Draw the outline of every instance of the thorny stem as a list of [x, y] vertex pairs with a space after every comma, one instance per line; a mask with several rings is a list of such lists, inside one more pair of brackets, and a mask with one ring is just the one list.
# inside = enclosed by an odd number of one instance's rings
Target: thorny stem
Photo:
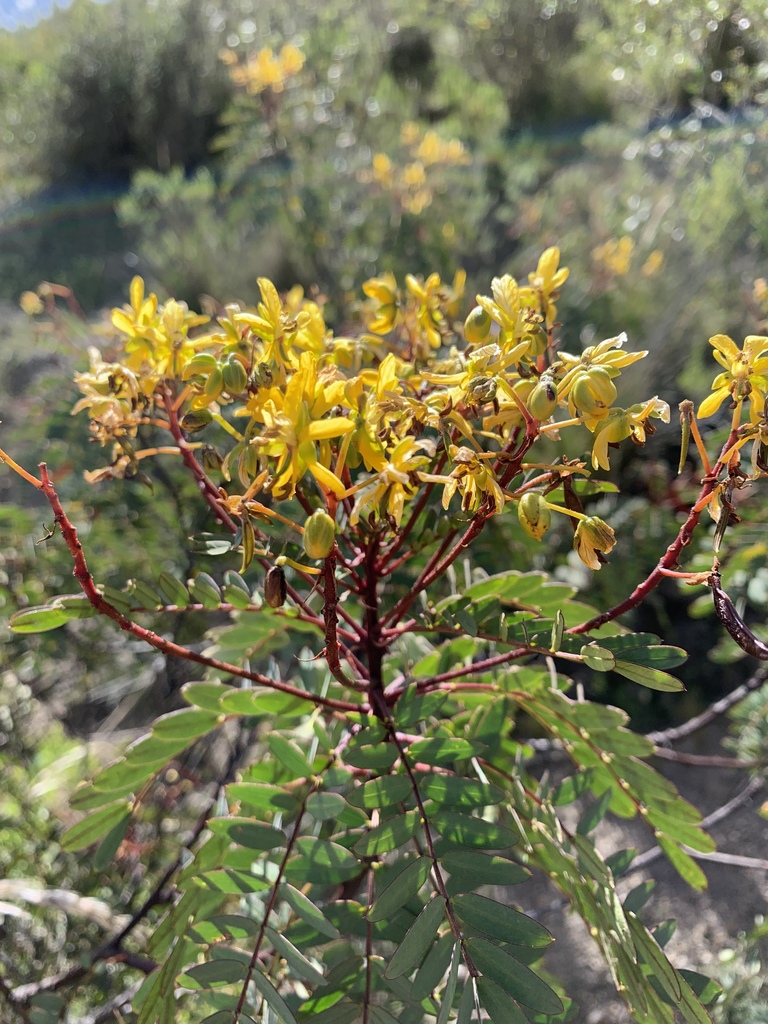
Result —
[[45, 462], [38, 465], [41, 473], [42, 489], [51, 506], [55, 520], [60, 528], [73, 560], [74, 566], [73, 574], [94, 608], [117, 623], [120, 628], [165, 654], [207, 666], [225, 674], [248, 679], [263, 686], [286, 693], [328, 708], [341, 711], [360, 710], [359, 705], [313, 694], [287, 683], [281, 682], [259, 673], [200, 654], [166, 639], [130, 620], [104, 598], [97, 589], [86, 563], [84, 552], [76, 530], [66, 515], [52, 483]]

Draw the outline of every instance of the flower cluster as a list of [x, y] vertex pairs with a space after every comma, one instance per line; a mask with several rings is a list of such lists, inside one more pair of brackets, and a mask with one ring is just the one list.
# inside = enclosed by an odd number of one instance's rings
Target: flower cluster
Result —
[[230, 50], [224, 50], [221, 54], [222, 61], [229, 66], [231, 79], [236, 85], [244, 88], [253, 96], [270, 89], [275, 93], [283, 92], [288, 79], [297, 75], [304, 66], [305, 58], [302, 52], [296, 47], [286, 43], [276, 55], [271, 48], [264, 48], [253, 54], [243, 63], [239, 62], [236, 54]]
[[374, 182], [382, 189], [396, 196], [402, 211], [418, 215], [431, 205], [438, 184], [434, 176], [438, 168], [465, 165], [471, 161], [460, 139], [443, 140], [433, 129], [422, 134], [418, 126], [413, 123], [406, 123], [401, 132], [401, 144], [408, 150], [404, 160], [398, 163], [382, 152], [375, 153], [371, 160], [371, 167], [363, 169], [357, 175], [362, 182]]
[[540, 540], [555, 511], [577, 520], [574, 547], [585, 563], [595, 569], [616, 540], [607, 524], [574, 508], [552, 505], [544, 497], [575, 471], [573, 462], [542, 466], [523, 459], [540, 437], [556, 439], [562, 429], [584, 427], [593, 434], [593, 467], [609, 469], [609, 448], [627, 437], [642, 445], [654, 419], [669, 420], [669, 408], [657, 398], [623, 409], [615, 407], [620, 371], [646, 354], [625, 352], [623, 335], [603, 341], [576, 355], [556, 350], [557, 299], [568, 275], [555, 248], [546, 251], [524, 285], [508, 275], [492, 280], [490, 296], [478, 295], [476, 307], [461, 321], [465, 275], [460, 272], [449, 286], [436, 273], [422, 279], [409, 275], [402, 289], [391, 273], [365, 282], [367, 328], [357, 337], [335, 336], [325, 322], [322, 307], [295, 290], [283, 299], [269, 280], [260, 279], [261, 301], [254, 309], [230, 304], [212, 322], [173, 300], [161, 305], [155, 295], [145, 296], [142, 279], [133, 279], [130, 304], [111, 313], [123, 352], [109, 363], [94, 350], [90, 371], [76, 378], [83, 396], [74, 411], [89, 410], [96, 439], [114, 444], [113, 467], [133, 453], [141, 423], [173, 429], [180, 450], [199, 452], [203, 469], [219, 476], [218, 495], [228, 514], [246, 516], [260, 492], [270, 497], [262, 510], [298, 496], [303, 504], [329, 511], [340, 528], [381, 527], [396, 536], [408, 509], [437, 491], [446, 510], [457, 500], [462, 511], [485, 519], [515, 505], [523, 528]]

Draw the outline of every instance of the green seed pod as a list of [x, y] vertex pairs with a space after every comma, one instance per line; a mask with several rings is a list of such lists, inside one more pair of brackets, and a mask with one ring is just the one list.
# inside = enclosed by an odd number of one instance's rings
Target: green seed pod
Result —
[[522, 496], [518, 504], [518, 519], [524, 531], [539, 542], [551, 524], [551, 513], [542, 495], [537, 492], [528, 492]]
[[287, 594], [287, 589], [285, 575], [283, 569], [278, 566], [273, 566], [268, 570], [265, 580], [265, 601], [268, 606], [274, 608], [279, 608], [284, 604]]
[[181, 429], [190, 434], [194, 434], [203, 430], [212, 422], [212, 413], [207, 409], [201, 409], [187, 412], [181, 419], [179, 423]]
[[545, 421], [551, 417], [557, 406], [557, 387], [552, 377], [543, 375], [533, 389], [527, 403], [530, 414], [538, 421]]
[[591, 368], [586, 372], [589, 379], [590, 388], [593, 393], [604, 406], [610, 406], [617, 397], [617, 390], [607, 369], [600, 366], [596, 366]]
[[492, 319], [488, 313], [480, 306], [476, 306], [469, 314], [466, 319], [464, 325], [464, 333], [466, 341], [470, 344], [483, 344], [489, 336], [492, 324]]
[[221, 367], [217, 365], [209, 375], [205, 383], [203, 390], [204, 394], [209, 401], [215, 401], [224, 389], [224, 384], [223, 375]]
[[318, 509], [307, 519], [304, 526], [303, 543], [304, 550], [311, 559], [324, 559], [331, 553], [335, 540], [335, 523], [329, 514], [322, 509]]
[[234, 355], [230, 355], [222, 365], [221, 370], [224, 387], [231, 395], [241, 394], [246, 389], [248, 382], [248, 377], [247, 372], [242, 362]]

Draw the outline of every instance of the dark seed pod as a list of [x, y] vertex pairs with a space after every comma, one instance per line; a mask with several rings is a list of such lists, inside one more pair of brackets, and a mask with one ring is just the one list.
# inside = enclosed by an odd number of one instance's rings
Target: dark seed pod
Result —
[[207, 408], [194, 411], [189, 411], [180, 419], [179, 424], [182, 430], [190, 434], [198, 432], [206, 428], [212, 421], [212, 414]]
[[270, 607], [275, 608], [281, 607], [285, 602], [287, 594], [287, 590], [285, 574], [281, 566], [273, 566], [266, 574], [264, 591], [266, 604]]
[[718, 572], [713, 572], [710, 576], [708, 582], [713, 591], [714, 605], [715, 611], [718, 618], [741, 649], [752, 656], [760, 660], [768, 660], [768, 646], [755, 635], [747, 626], [739, 615], [730, 599], [720, 585], [720, 576]]

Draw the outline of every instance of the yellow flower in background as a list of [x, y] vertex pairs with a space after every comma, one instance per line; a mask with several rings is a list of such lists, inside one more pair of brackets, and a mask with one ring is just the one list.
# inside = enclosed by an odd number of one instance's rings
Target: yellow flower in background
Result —
[[719, 334], [710, 338], [709, 342], [714, 348], [714, 358], [725, 370], [713, 380], [712, 393], [702, 401], [696, 416], [703, 418], [713, 415], [727, 398], [737, 405], [747, 399], [750, 403], [750, 420], [756, 423], [763, 414], [765, 402], [765, 393], [768, 389], [768, 357], [764, 356], [768, 349], [768, 337], [751, 335], [746, 337], [743, 348], [739, 349], [730, 337]]
[[559, 296], [560, 289], [567, 279], [569, 274], [568, 267], [558, 268], [560, 257], [560, 250], [556, 247], [551, 247], [544, 252], [540, 258], [535, 272], [529, 274], [529, 284], [539, 297], [547, 326], [551, 326], [555, 321], [557, 311], [555, 303]]

